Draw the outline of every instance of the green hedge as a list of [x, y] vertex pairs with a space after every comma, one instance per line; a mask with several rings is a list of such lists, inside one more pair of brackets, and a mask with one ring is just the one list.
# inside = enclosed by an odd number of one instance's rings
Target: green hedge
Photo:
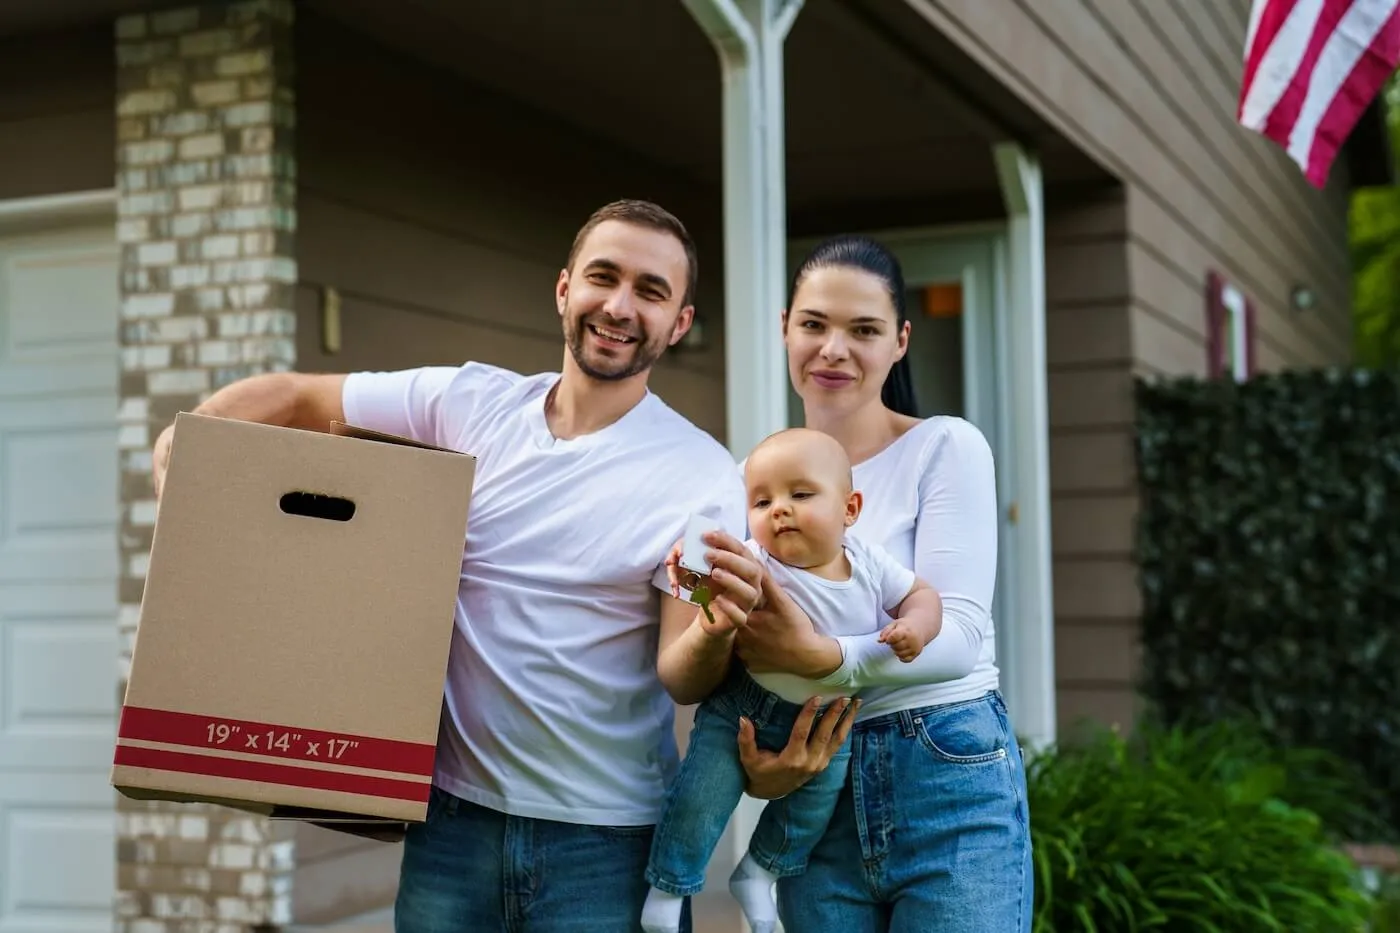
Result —
[[[1288, 746], [1312, 746], [1336, 752], [1361, 766], [1379, 792], [1376, 814], [1388, 828], [1400, 825], [1400, 373], [1324, 371], [1265, 375], [1241, 384], [1190, 379], [1138, 383], [1136, 451], [1142, 493], [1137, 533], [1137, 556], [1143, 600], [1143, 693], [1158, 715], [1170, 723], [1201, 723], [1244, 718], [1257, 722], [1273, 740]], [[1350, 826], [1357, 838], [1382, 832], [1381, 825]]]
[[1034, 933], [1121, 933], [1144, 930], [1232, 933], [1358, 933], [1378, 907], [1365, 895], [1359, 871], [1340, 850], [1318, 815], [1309, 808], [1321, 785], [1341, 793], [1347, 785], [1333, 777], [1342, 766], [1316, 750], [1277, 750], [1249, 724], [1224, 722], [1200, 729], [1164, 729], [1149, 720], [1127, 738], [1107, 730], [1033, 756], [1028, 763], [1028, 790], [1036, 874]]

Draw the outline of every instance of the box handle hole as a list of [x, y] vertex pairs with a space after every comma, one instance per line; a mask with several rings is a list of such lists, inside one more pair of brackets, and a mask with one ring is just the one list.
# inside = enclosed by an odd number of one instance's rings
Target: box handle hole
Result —
[[345, 522], [350, 520], [355, 512], [355, 506], [353, 502], [345, 498], [305, 492], [290, 492], [283, 495], [280, 500], [280, 508], [284, 513], [333, 521]]

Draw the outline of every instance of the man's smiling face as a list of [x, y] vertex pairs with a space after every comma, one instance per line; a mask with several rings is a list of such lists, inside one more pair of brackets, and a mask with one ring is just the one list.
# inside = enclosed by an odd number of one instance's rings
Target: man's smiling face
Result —
[[693, 310], [682, 305], [687, 288], [688, 261], [682, 242], [667, 232], [617, 220], [600, 222], [585, 238], [572, 266], [561, 275], [556, 297], [568, 348], [579, 369], [590, 378], [602, 381], [619, 381], [649, 370], [660, 356], [689, 330]]

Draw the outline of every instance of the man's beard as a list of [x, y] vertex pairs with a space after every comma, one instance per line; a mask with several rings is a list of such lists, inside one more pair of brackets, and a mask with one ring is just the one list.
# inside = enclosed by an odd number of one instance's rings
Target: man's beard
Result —
[[[587, 325], [594, 319], [601, 319], [605, 316], [597, 313], [576, 318], [566, 308], [565, 319], [566, 342], [577, 365], [586, 376], [599, 381], [621, 381], [647, 370], [658, 360], [665, 349], [665, 345], [653, 345], [643, 327], [637, 326], [636, 342], [630, 345], [631, 355], [630, 361], [605, 358], [595, 361], [587, 360], [584, 342]], [[614, 328], [600, 321], [598, 327], [626, 332], [626, 328]]]

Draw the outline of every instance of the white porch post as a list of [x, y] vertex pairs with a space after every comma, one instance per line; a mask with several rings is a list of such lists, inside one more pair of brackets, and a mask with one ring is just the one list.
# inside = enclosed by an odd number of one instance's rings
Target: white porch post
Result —
[[786, 228], [783, 43], [802, 5], [802, 0], [681, 0], [715, 45], [720, 60], [723, 89], [726, 399], [728, 447], [738, 457], [743, 457], [765, 436], [787, 426], [787, 377], [779, 324], [786, 279]]
[[[781, 341], [780, 314], [786, 295], [786, 216], [783, 45], [803, 0], [681, 0], [714, 44], [720, 60], [723, 94], [723, 180], [724, 192], [726, 403], [728, 447], [737, 459], [745, 457], [760, 440], [788, 425], [786, 360]], [[724, 881], [745, 850], [763, 803], [744, 796], [712, 861], [706, 892], [725, 892]]]
[[1015, 142], [994, 144], [993, 151], [1007, 212], [1010, 262], [1009, 301], [1009, 371], [1007, 375], [1011, 420], [1009, 427], [1015, 484], [1015, 526], [1017, 618], [1006, 620], [1007, 699], [1015, 728], [1033, 750], [1053, 741], [1057, 735], [1048, 450], [1044, 238], [1045, 221], [1042, 177], [1038, 160]]

